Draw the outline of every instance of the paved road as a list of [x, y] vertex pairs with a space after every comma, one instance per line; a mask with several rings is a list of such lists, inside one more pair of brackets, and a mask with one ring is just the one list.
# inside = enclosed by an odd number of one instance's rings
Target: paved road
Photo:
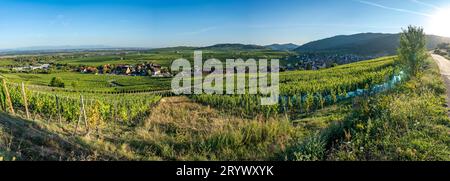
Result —
[[[445, 83], [447, 88], [447, 99], [446, 97], [447, 103], [447, 107], [449, 107], [450, 108], [450, 60], [448, 60], [440, 55], [432, 54], [433, 59], [435, 60], [439, 67], [440, 71], [440, 72]], [[450, 109], [449, 108], [448, 114], [450, 118]]]
[[440, 55], [432, 54], [432, 56], [439, 66], [441, 74], [446, 78], [449, 79], [450, 77], [450, 60], [448, 60]]

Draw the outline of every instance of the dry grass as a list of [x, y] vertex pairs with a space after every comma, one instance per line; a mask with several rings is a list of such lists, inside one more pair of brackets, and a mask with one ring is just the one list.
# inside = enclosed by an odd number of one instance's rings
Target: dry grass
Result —
[[137, 145], [131, 145], [137, 149], [145, 150], [164, 160], [262, 160], [277, 157], [278, 153], [283, 152], [286, 147], [292, 142], [294, 137], [299, 137], [302, 132], [300, 128], [293, 127], [289, 121], [272, 119], [266, 120], [261, 116], [254, 119], [245, 119], [236, 117], [216, 110], [210, 107], [191, 102], [187, 97], [171, 97], [162, 99], [158, 106], [154, 108], [149, 118], [140, 126], [136, 128], [137, 137], [141, 142]]
[[[92, 130], [88, 135], [83, 126], [74, 136], [74, 124], [60, 125], [56, 123], [36, 120], [30, 121], [2, 114], [1, 123], [7, 131], [12, 131], [13, 143], [10, 148], [1, 145], [0, 156], [11, 153], [21, 160], [281, 160], [290, 159], [294, 153], [299, 156], [294, 150], [314, 131], [307, 130], [307, 126], [301, 125], [293, 126], [291, 121], [284, 116], [267, 119], [263, 116], [258, 116], [252, 119], [241, 118], [225, 112], [220, 111], [210, 107], [195, 103], [186, 97], [166, 97], [151, 109], [149, 117], [138, 123], [123, 122], [115, 123], [109, 123], [97, 130]], [[2, 151], [3, 147], [8, 152]]]

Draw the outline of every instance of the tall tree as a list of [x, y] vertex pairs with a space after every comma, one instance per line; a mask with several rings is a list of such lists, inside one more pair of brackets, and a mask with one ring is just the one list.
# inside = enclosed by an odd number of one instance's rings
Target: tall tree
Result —
[[417, 75], [423, 62], [427, 58], [426, 39], [423, 28], [414, 26], [408, 26], [408, 28], [401, 33], [400, 40], [400, 45], [398, 49], [399, 59], [411, 74], [413, 76]]

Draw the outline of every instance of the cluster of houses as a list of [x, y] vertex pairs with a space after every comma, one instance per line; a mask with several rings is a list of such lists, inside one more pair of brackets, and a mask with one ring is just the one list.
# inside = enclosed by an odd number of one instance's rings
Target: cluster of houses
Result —
[[363, 56], [351, 54], [334, 54], [314, 53], [308, 53], [304, 54], [294, 56], [288, 57], [284, 59], [290, 62], [296, 62], [294, 63], [288, 64], [281, 69], [292, 70], [316, 70], [333, 66], [334, 65], [346, 64], [364, 60], [372, 59], [377, 57], [371, 56]]
[[78, 71], [82, 73], [108, 74], [122, 75], [139, 76], [143, 76], [166, 77], [170, 77], [171, 75], [168, 71], [164, 71], [161, 67], [161, 65], [152, 63], [143, 63], [141, 64], [131, 65], [123, 64], [115, 65], [107, 64], [95, 67], [91, 66], [83, 66], [79, 67]]
[[[351, 54], [304, 53], [299, 55], [285, 57], [284, 60], [289, 63], [279, 67], [280, 71], [299, 70], [316, 70], [331, 67], [335, 65], [345, 64], [375, 58], [374, 56], [362, 56]], [[126, 64], [107, 64], [99, 66], [81, 66], [76, 68], [76, 71], [83, 73], [102, 74], [129, 75], [130, 76], [142, 76], [165, 77], [172, 77], [171, 73], [166, 69], [163, 68], [158, 64], [148, 62], [134, 65]], [[17, 67], [11, 69], [17, 71], [49, 70], [52, 66], [50, 64], [40, 64], [42, 65]], [[201, 71], [195, 66], [192, 73]], [[211, 72], [203, 72], [203, 74], [208, 74]], [[440, 50], [444, 53], [446, 51]]]

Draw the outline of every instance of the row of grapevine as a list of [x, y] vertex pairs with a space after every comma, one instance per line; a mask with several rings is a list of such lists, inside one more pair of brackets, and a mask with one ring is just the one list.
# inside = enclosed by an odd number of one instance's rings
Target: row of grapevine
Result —
[[[161, 90], [153, 90], [155, 89], [147, 90], [143, 89], [135, 90], [124, 90], [126, 89], [120, 90], [112, 91], [94, 90], [96, 89], [89, 90], [71, 89], [65, 88], [53, 87], [38, 85], [27, 85], [27, 88], [35, 90], [39, 90], [43, 92], [55, 92], [59, 94], [84, 94], [82, 95], [89, 94], [94, 94], [113, 95], [134, 94], [152, 94], [159, 95], [168, 96], [172, 95], [172, 91], [170, 89], [168, 90], [163, 89]], [[18, 85], [20, 84], [14, 83], [9, 83], [12, 84]]]
[[278, 109], [279, 109], [278, 105], [266, 106], [262, 106], [259, 104], [261, 95], [251, 95], [247, 94], [239, 95], [216, 95], [200, 94], [198, 95], [192, 95], [191, 98], [195, 101], [199, 103], [203, 103], [229, 111], [233, 111], [236, 114], [238, 114], [244, 117], [247, 116], [255, 116], [254, 112], [255, 113], [264, 113], [267, 117], [270, 115], [274, 115], [278, 114]]
[[[57, 94], [50, 92], [29, 89], [18, 85], [7, 83], [0, 87], [0, 109], [4, 111], [16, 110], [13, 112], [25, 112], [27, 107], [32, 118], [40, 117], [44, 120], [55, 121], [62, 123], [73, 123], [83, 117], [90, 126], [95, 126], [113, 121], [128, 122], [134, 121], [144, 117], [148, 112], [150, 107], [155, 104], [161, 99], [161, 95], [139, 94], [105, 95], [99, 94], [88, 94], [84, 95], [76, 94]], [[12, 103], [7, 103], [9, 98]], [[81, 107], [84, 107], [84, 113]]]
[[271, 115], [275, 115], [278, 113], [307, 113], [324, 107], [325, 106], [334, 104], [341, 100], [367, 93], [371, 93], [375, 88], [379, 89], [379, 85], [392, 80], [400, 71], [395, 62], [395, 57], [383, 58], [356, 63], [318, 71], [297, 71], [280, 73], [280, 94], [278, 104], [271, 106], [261, 106], [260, 101], [261, 95], [192, 95], [192, 99], [200, 103], [206, 104], [226, 110], [231, 110], [238, 114], [246, 116], [254, 116], [258, 114]]

